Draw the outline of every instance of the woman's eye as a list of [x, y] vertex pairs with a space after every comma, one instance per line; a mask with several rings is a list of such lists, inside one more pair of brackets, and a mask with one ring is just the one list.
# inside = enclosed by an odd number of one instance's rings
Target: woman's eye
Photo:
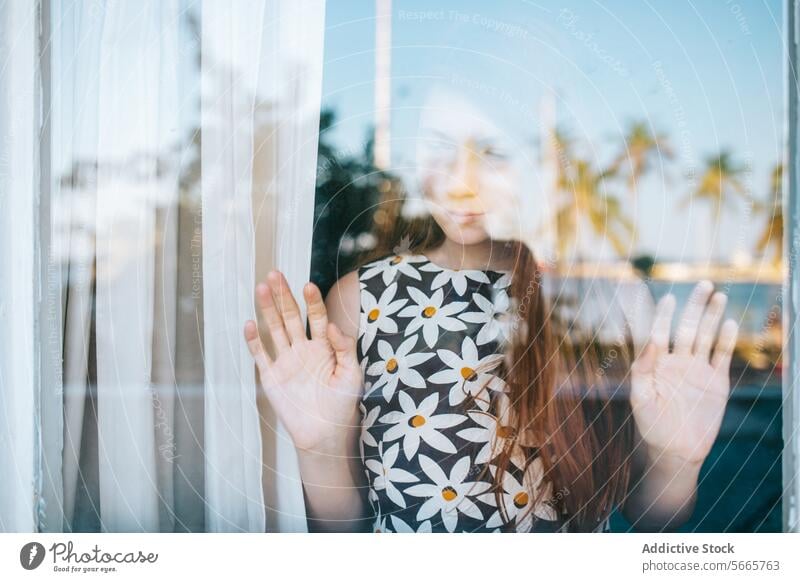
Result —
[[481, 152], [481, 155], [487, 158], [498, 160], [503, 160], [507, 159], [508, 155], [506, 151], [502, 149], [493, 147], [484, 148]]

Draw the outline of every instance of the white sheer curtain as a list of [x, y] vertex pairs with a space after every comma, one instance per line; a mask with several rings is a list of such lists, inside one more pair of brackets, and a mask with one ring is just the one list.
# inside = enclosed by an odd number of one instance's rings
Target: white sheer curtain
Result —
[[215, 277], [204, 276], [205, 306], [206, 418], [210, 429], [224, 436], [209, 445], [227, 443], [242, 437], [241, 446], [224, 448], [206, 447], [206, 478], [209, 527], [216, 532], [240, 528], [259, 531], [264, 525], [260, 462], [263, 457], [268, 530], [274, 531], [303, 531], [306, 527], [302, 489], [293, 447], [262, 397], [259, 401], [263, 450], [260, 446], [258, 416], [253, 409], [254, 370], [248, 353], [242, 351], [242, 321], [254, 317], [252, 293], [256, 278], [262, 279], [271, 268], [282, 269], [297, 293], [309, 277], [324, 25], [324, 0], [265, 2], [257, 0], [229, 3], [203, 1], [202, 121], [203, 131], [202, 160], [203, 181], [204, 269], [216, 269]]
[[[14, 173], [0, 172], [3, 247], [0, 251], [0, 339], [0, 474], [15, 476], [0, 486], [0, 530], [89, 531], [297, 531], [305, 529], [304, 504], [293, 448], [256, 389], [253, 367], [241, 336], [243, 320], [253, 317], [254, 281], [272, 267], [284, 269], [297, 290], [308, 279], [321, 77], [324, 0], [253, 0], [231, 3], [196, 0], [105, 2], [5, 0], [0, 7], [0, 162], [13, 162]], [[39, 120], [32, 96], [40, 88], [46, 114]]]
[[35, 214], [38, 173], [35, 168], [38, 160], [35, 144], [40, 122], [34, 102], [38, 92], [35, 75], [31, 74], [35, 67], [37, 23], [34, 2], [0, 2], [0, 476], [0, 531], [30, 531], [36, 524], [36, 506], [33, 493], [36, 487], [35, 457], [38, 446], [35, 430], [35, 348], [34, 333], [35, 311]]

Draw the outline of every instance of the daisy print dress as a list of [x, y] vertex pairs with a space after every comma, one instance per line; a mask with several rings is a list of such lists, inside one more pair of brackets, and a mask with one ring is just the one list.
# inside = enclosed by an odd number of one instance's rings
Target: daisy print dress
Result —
[[[542, 502], [532, 509], [531, 491], [541, 491], [542, 464], [534, 450], [513, 445], [509, 466], [503, 477], [499, 505], [493, 485], [494, 460], [506, 446], [511, 430], [502, 411], [507, 409], [506, 385], [499, 375], [507, 333], [509, 275], [495, 271], [444, 269], [420, 255], [394, 255], [359, 268], [361, 310], [357, 348], [366, 384], [361, 404], [362, 422], [360, 450], [369, 487], [368, 497], [374, 514], [374, 532], [428, 532], [559, 531], [563, 524], [552, 503]], [[544, 499], [552, 496], [549, 487]]]

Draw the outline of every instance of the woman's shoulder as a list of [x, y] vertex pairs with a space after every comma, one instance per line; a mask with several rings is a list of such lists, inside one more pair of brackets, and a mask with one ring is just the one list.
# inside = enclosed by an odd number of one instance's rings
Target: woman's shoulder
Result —
[[399, 264], [409, 259], [413, 259], [417, 262], [421, 262], [417, 256], [393, 254], [389, 254], [375, 258], [369, 259], [337, 280], [330, 290], [326, 299], [326, 303], [331, 300], [359, 305], [359, 298], [361, 290], [367, 287], [367, 280], [385, 271], [394, 269]]
[[359, 289], [359, 269], [354, 269], [337, 280], [331, 288], [331, 292], [335, 291]]
[[354, 336], [358, 331], [358, 323], [361, 306], [361, 291], [366, 290], [370, 293], [380, 295], [401, 276], [405, 275], [418, 280], [420, 276], [417, 269], [430, 261], [423, 255], [407, 253], [392, 253], [369, 260], [340, 278], [331, 288], [325, 300], [330, 320], [340, 326], [344, 332]]
[[405, 253], [393, 253], [371, 259], [338, 279], [329, 291], [325, 301], [330, 320], [339, 326], [344, 333], [356, 337], [358, 332], [358, 326], [361, 307], [361, 294], [362, 290], [379, 296], [404, 273], [416, 279], [421, 279], [416, 269], [424, 263], [428, 262], [425, 256]]
[[330, 321], [336, 324], [343, 333], [352, 337], [356, 337], [358, 330], [360, 303], [360, 293], [361, 285], [358, 270], [353, 270], [337, 280], [328, 293], [325, 300], [326, 307]]

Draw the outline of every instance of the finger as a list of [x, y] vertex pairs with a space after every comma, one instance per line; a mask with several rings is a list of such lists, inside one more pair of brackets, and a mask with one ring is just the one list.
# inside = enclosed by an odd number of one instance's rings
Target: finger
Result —
[[244, 329], [244, 334], [249, 351], [255, 362], [262, 380], [263, 385], [266, 379], [271, 361], [266, 352], [259, 336], [257, 326], [254, 321], [250, 320], [246, 322]]
[[344, 334], [335, 323], [331, 322], [328, 324], [327, 335], [334, 350], [337, 362], [337, 367], [350, 368], [358, 365], [356, 350], [356, 340]]
[[675, 346], [674, 353], [682, 355], [686, 355], [691, 354], [697, 335], [698, 327], [710, 295], [713, 290], [713, 285], [710, 281], [704, 280], [698, 283], [694, 288], [677, 327], [675, 338]]
[[722, 319], [727, 301], [727, 295], [718, 291], [712, 297], [699, 325], [694, 349], [694, 353], [707, 361], [710, 356], [713, 342], [717, 334], [717, 330]]
[[256, 293], [262, 316], [268, 327], [275, 350], [278, 354], [290, 347], [289, 340], [285, 330], [283, 320], [274, 302], [272, 292], [268, 284], [264, 283], [260, 283], [256, 288]]
[[735, 348], [738, 335], [738, 325], [734, 319], [728, 319], [723, 324], [720, 331], [720, 335], [716, 345], [711, 363], [711, 365], [719, 370], [725, 370], [729, 369], [733, 353]]
[[299, 307], [283, 274], [277, 271], [271, 271], [268, 276], [268, 281], [276, 304], [279, 312], [283, 320], [283, 325], [291, 343], [306, 339], [305, 329], [301, 317]]
[[646, 345], [640, 356], [636, 359], [631, 367], [632, 377], [632, 381], [630, 397], [630, 403], [633, 409], [637, 409], [642, 406], [652, 401], [656, 393], [652, 380], [647, 376], [655, 371], [656, 357], [658, 351], [656, 346], [651, 342]]
[[635, 359], [631, 367], [633, 373], [638, 374], [648, 374], [654, 371], [658, 353], [657, 347], [650, 341], [641, 352], [638, 358]]
[[327, 330], [328, 322], [327, 311], [320, 291], [318, 287], [312, 283], [307, 283], [303, 290], [305, 300], [307, 305], [308, 320], [312, 339], [325, 339], [327, 336]]
[[675, 308], [675, 297], [670, 292], [660, 299], [657, 305], [656, 312], [651, 333], [651, 341], [656, 347], [657, 355], [668, 353], [671, 328], [671, 324]]

